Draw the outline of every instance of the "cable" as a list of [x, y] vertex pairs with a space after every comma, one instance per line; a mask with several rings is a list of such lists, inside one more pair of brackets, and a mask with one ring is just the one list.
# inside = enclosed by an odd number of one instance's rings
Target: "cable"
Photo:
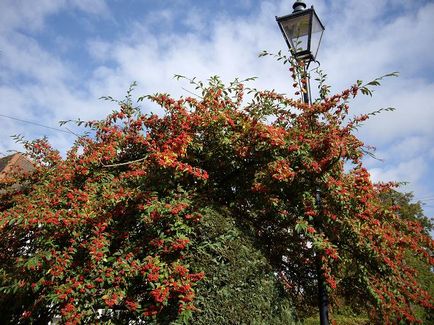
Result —
[[2, 114], [0, 114], [0, 117], [4, 117], [7, 118], [21, 122], [30, 124], [45, 128], [49, 129], [66, 133], [75, 135], [76, 137], [77, 135], [75, 133], [68, 129], [66, 130], [68, 131], [61, 129], [52, 127], [44, 125], [34, 122], [24, 120], [10, 116]]
[[413, 199], [423, 201], [428, 200], [434, 200], [434, 196], [425, 196], [427, 197], [415, 198]]

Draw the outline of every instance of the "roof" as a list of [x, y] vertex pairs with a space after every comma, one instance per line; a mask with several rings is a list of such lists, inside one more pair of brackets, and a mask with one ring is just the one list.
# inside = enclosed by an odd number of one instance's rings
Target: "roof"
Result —
[[14, 156], [15, 155], [11, 155], [1, 158], [0, 159], [0, 173], [6, 168], [8, 164]]
[[0, 158], [0, 180], [4, 178], [8, 172], [10, 172], [17, 169], [24, 171], [22, 172], [26, 172], [30, 171], [34, 169], [33, 163], [24, 155], [23, 154], [18, 152], [8, 156]]

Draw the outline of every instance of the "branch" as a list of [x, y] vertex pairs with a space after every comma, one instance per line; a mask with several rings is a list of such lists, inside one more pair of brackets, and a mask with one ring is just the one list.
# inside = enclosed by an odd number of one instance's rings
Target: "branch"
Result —
[[146, 157], [142, 157], [142, 158], [135, 160], [125, 162], [121, 163], [112, 164], [106, 165], [101, 162], [102, 166], [106, 168], [113, 167], [122, 166], [131, 164], [142, 161], [148, 158]]

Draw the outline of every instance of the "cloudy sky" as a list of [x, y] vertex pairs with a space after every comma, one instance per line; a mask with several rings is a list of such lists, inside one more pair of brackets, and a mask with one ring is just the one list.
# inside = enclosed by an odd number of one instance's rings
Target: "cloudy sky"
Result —
[[[287, 69], [270, 58], [258, 58], [258, 53], [263, 50], [274, 52], [286, 48], [274, 17], [289, 14], [292, 10], [292, 1], [216, 0], [202, 1], [180, 0], [0, 0], [0, 156], [8, 154], [8, 150], [21, 150], [9, 136], [20, 133], [29, 139], [47, 136], [55, 147], [64, 152], [75, 139], [71, 134], [15, 120], [19, 119], [58, 128], [58, 121], [77, 118], [86, 119], [102, 118], [114, 108], [112, 104], [97, 99], [105, 95], [122, 98], [132, 81], [138, 81], [137, 96], [158, 92], [168, 92], [175, 96], [186, 95], [190, 85], [173, 80], [174, 73], [204, 79], [218, 74], [226, 81], [254, 76], [260, 77], [252, 86], [291, 94], [291, 84]], [[360, 79], [367, 81], [389, 72], [400, 71], [400, 77], [386, 80], [371, 98], [357, 99], [353, 105], [354, 113], [369, 112], [384, 107], [394, 106], [396, 111], [383, 114], [366, 123], [360, 131], [361, 138], [368, 144], [377, 147], [376, 155], [379, 159], [366, 160], [374, 180], [393, 180], [409, 182], [403, 190], [414, 191], [415, 197], [426, 203], [425, 210], [428, 215], [434, 216], [434, 57], [434, 1], [424, 0], [311, 0], [306, 3], [314, 6], [326, 29], [318, 56], [322, 68], [328, 75], [328, 82], [336, 92]], [[143, 110], [156, 110], [151, 105], [144, 103]]]

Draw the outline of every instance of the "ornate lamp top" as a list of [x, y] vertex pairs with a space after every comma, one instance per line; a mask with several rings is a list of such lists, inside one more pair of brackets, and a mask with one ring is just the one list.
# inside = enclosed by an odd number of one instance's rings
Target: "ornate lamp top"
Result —
[[305, 10], [306, 9], [306, 5], [304, 1], [302, 0], [297, 0], [293, 5], [293, 10], [294, 8], [293, 13], [294, 13]]

